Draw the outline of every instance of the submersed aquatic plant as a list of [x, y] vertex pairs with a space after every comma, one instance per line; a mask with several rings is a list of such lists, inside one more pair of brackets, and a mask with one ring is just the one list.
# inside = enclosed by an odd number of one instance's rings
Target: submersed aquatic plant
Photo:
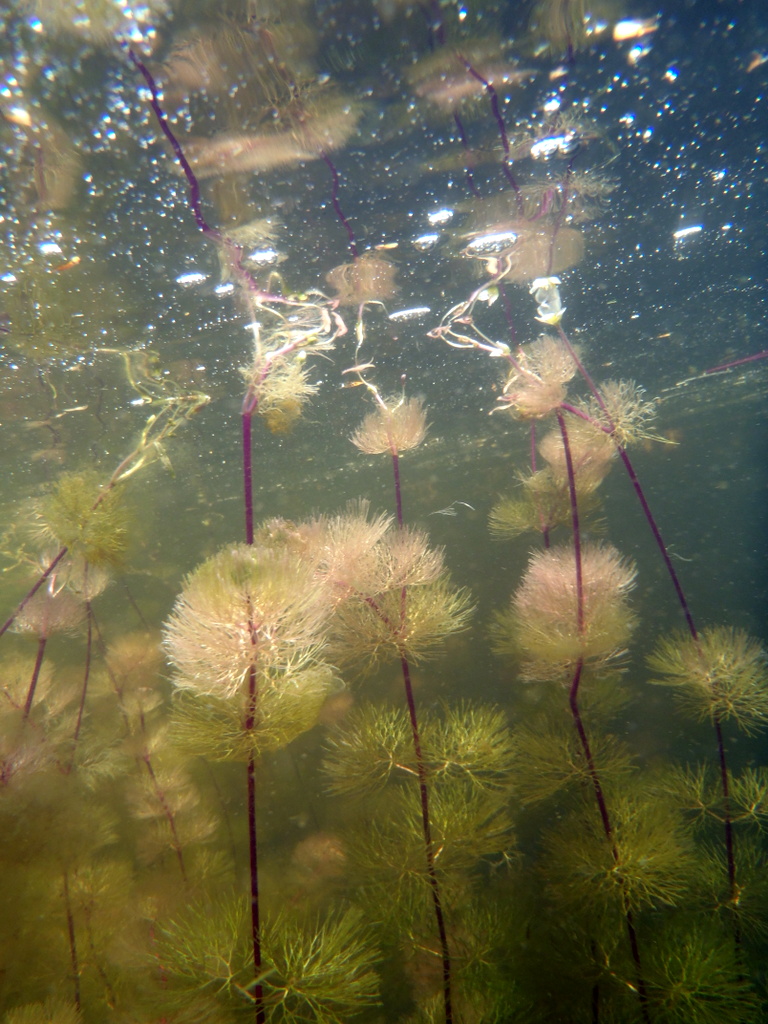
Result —
[[648, 987], [653, 1019], [661, 1024], [750, 1024], [761, 1019], [759, 1002], [749, 982], [745, 977], [733, 942], [714, 925], [698, 922], [682, 928], [672, 926], [665, 929], [650, 948], [646, 960], [648, 972]]
[[574, 550], [569, 547], [561, 546], [534, 553], [521, 583], [513, 597], [509, 611], [498, 616], [494, 629], [496, 649], [501, 653], [519, 653], [523, 658], [522, 672], [527, 679], [565, 678], [577, 661], [598, 671], [622, 655], [634, 624], [634, 618], [626, 599], [633, 586], [636, 572], [634, 565], [609, 545], [589, 544], [582, 549], [582, 594], [577, 593]]
[[695, 879], [696, 862], [690, 837], [677, 818], [672, 807], [657, 798], [635, 793], [629, 785], [619, 790], [611, 787], [610, 798], [613, 849], [606, 843], [603, 825], [593, 808], [578, 807], [563, 821], [552, 826], [545, 834], [546, 855], [540, 867], [549, 877], [548, 891], [552, 899], [565, 906], [610, 922], [614, 926], [628, 910], [637, 911], [644, 907], [658, 908], [667, 905], [681, 905], [690, 895]]
[[390, 453], [394, 455], [418, 447], [425, 439], [428, 427], [422, 400], [418, 398], [403, 398], [399, 399], [381, 400], [373, 412], [368, 414], [352, 436], [351, 440], [359, 450], [367, 454], [375, 454]]
[[117, 568], [122, 564], [126, 548], [130, 518], [126, 508], [122, 488], [118, 486], [104, 486], [95, 472], [88, 471], [80, 473], [67, 473], [60, 475], [50, 493], [36, 503], [33, 530], [43, 541], [56, 543], [81, 556], [86, 563], [95, 567]]
[[[528, 474], [520, 473], [518, 493], [522, 492], [522, 497], [503, 497], [493, 507], [489, 515], [489, 527], [492, 534], [499, 538], [514, 538], [525, 532], [539, 532], [544, 536], [546, 547], [551, 529], [570, 522], [571, 516], [570, 498], [567, 481], [558, 479], [551, 467]], [[590, 517], [590, 526], [592, 534], [600, 532], [602, 524], [593, 517], [600, 505], [588, 478], [583, 490], [581, 486], [582, 477], [578, 476], [576, 480], [580, 513], [583, 518]]]
[[165, 629], [165, 646], [176, 670], [174, 686], [194, 693], [229, 698], [243, 698], [251, 667], [270, 685], [288, 685], [302, 670], [319, 662], [323, 642], [322, 633], [330, 614], [327, 596], [305, 563], [289, 552], [234, 544], [211, 557], [186, 578], [184, 588]]
[[[444, 708], [442, 714], [427, 713], [422, 715], [419, 722], [423, 764], [431, 780], [436, 783], [451, 779], [462, 781], [479, 789], [508, 789], [515, 753], [504, 714], [494, 709], [464, 703], [454, 708]], [[409, 719], [405, 709], [366, 705], [350, 714], [346, 722], [329, 735], [323, 767], [330, 791], [336, 795], [364, 795], [379, 792], [391, 782], [412, 779], [418, 774]]]
[[655, 684], [673, 687], [678, 703], [698, 720], [726, 721], [732, 719], [742, 731], [753, 734], [768, 721], [768, 662], [765, 651], [758, 642], [740, 630], [724, 627], [713, 627], [702, 630], [697, 640], [685, 634], [676, 634], [660, 641], [655, 651], [648, 659], [649, 667], [657, 676], [649, 681]]
[[56, 998], [52, 998], [43, 1003], [29, 1004], [15, 1008], [7, 1013], [3, 1019], [5, 1024], [81, 1024], [82, 1018], [80, 1011], [75, 1004]]
[[[431, 548], [426, 534], [421, 531], [396, 527], [385, 516], [370, 521], [367, 517], [367, 506], [344, 515], [316, 520], [306, 526], [306, 559], [315, 564], [315, 573], [327, 588], [335, 609], [329, 627], [328, 642], [334, 657], [372, 667], [386, 657], [405, 657], [416, 660], [425, 657], [448, 636], [465, 628], [472, 610], [469, 592], [451, 585], [441, 549]], [[407, 587], [407, 602], [401, 595]]]
[[[263, 970], [258, 980], [263, 985], [265, 1019], [270, 1022], [301, 1022], [305, 1024], [333, 1024], [378, 1003], [377, 953], [358, 911], [352, 909], [317, 920], [301, 921], [284, 914], [263, 928]], [[182, 1005], [191, 992], [210, 992], [219, 1003], [233, 1011], [253, 1005], [254, 978], [249, 957], [248, 917], [240, 901], [231, 898], [219, 904], [194, 906], [184, 915], [162, 929], [156, 954], [169, 974], [172, 1001]]]
[[[262, 701], [264, 692], [276, 697], [309, 681], [312, 694], [317, 699], [317, 669], [321, 664], [323, 636], [331, 608], [324, 586], [313, 575], [310, 567], [287, 548], [258, 547], [252, 545], [234, 545], [209, 559], [188, 577], [165, 630], [165, 645], [176, 672], [173, 680], [177, 688], [204, 700], [194, 708], [193, 722], [206, 718], [205, 698], [231, 702], [239, 723], [240, 739], [237, 749], [244, 753], [247, 767], [249, 863], [253, 997], [257, 1024], [266, 1019], [262, 978], [262, 937], [259, 896], [256, 785], [256, 759], [259, 755], [259, 730], [268, 712], [274, 720], [292, 714], [290, 727], [281, 726], [286, 739], [308, 720], [304, 712], [296, 716], [297, 702]], [[232, 755], [233, 717], [220, 715], [208, 721], [225, 726], [215, 740], [224, 759]], [[333, 675], [329, 670], [321, 678], [331, 687]]]
[[[548, 701], [553, 710], [539, 722], [522, 723], [514, 730], [514, 792], [524, 805], [536, 803], [568, 790], [572, 791], [591, 782], [589, 766], [584, 757], [583, 748], [571, 722], [562, 714], [556, 716], [553, 701]], [[625, 743], [608, 733], [598, 732], [592, 737], [591, 748], [595, 761], [600, 767], [600, 778], [609, 783], [617, 782], [619, 778], [628, 776], [633, 771], [633, 760], [631, 752]], [[611, 679], [611, 685], [616, 685], [616, 679]]]
[[326, 273], [325, 278], [335, 291], [338, 302], [342, 305], [360, 307], [367, 303], [382, 303], [394, 297], [399, 292], [395, 282], [397, 270], [394, 264], [373, 253], [365, 253], [350, 263], [339, 265]]

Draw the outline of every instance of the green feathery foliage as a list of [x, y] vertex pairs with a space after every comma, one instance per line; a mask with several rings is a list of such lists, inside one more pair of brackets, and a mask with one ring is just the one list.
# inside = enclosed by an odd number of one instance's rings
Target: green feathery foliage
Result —
[[[531, 804], [551, 797], [565, 789], [592, 782], [580, 741], [571, 721], [563, 716], [547, 715], [543, 721], [529, 725], [521, 725], [514, 731], [515, 767], [515, 792], [524, 804]], [[600, 778], [605, 782], [614, 782], [619, 777], [633, 771], [633, 759], [631, 753], [624, 743], [607, 733], [597, 733], [591, 741], [592, 753], [596, 763], [600, 765]]]
[[670, 766], [660, 777], [659, 788], [677, 801], [682, 810], [688, 813], [697, 825], [713, 820], [723, 823], [727, 820], [739, 825], [750, 824], [759, 829], [764, 829], [768, 816], [768, 769], [747, 767], [737, 775], [729, 774], [729, 793], [727, 810], [724, 798], [720, 773], [712, 766], [701, 764], [696, 766]]
[[696, 861], [692, 844], [673, 805], [658, 799], [612, 790], [607, 800], [612, 829], [612, 840], [608, 840], [593, 800], [573, 811], [545, 833], [541, 870], [547, 881], [551, 898], [568, 909], [590, 911], [599, 918], [626, 906], [632, 909], [680, 905], [689, 896], [696, 871]]
[[[482, 895], [467, 888], [464, 900], [449, 912], [448, 921], [452, 971], [453, 1020], [491, 1022], [515, 1021], [524, 1024], [535, 1019], [529, 1001], [523, 997], [510, 972], [510, 930], [507, 911], [487, 892]], [[405, 915], [399, 938], [407, 976], [413, 980], [412, 994], [418, 1005], [416, 1012], [407, 1018], [408, 1023], [445, 1021], [445, 1009], [442, 994], [442, 978], [439, 947], [433, 934], [434, 924], [428, 913], [422, 918]]]
[[180, 691], [174, 695], [170, 738], [183, 751], [215, 761], [246, 761], [252, 751], [257, 756], [280, 749], [315, 725], [322, 706], [329, 694], [341, 688], [340, 681], [330, 666], [320, 664], [291, 675], [290, 679], [280, 679], [277, 675], [260, 678], [256, 720], [251, 730], [244, 730], [242, 705], [238, 701], [209, 695]]
[[[258, 980], [263, 986], [266, 1015], [269, 1022], [305, 1022], [309, 1024], [333, 1024], [378, 1003], [378, 976], [375, 969], [379, 956], [358, 910], [351, 909], [321, 921], [296, 921], [283, 914], [268, 924], [262, 930], [262, 972]], [[235, 1009], [253, 1005], [253, 984], [249, 922], [245, 901], [230, 898], [212, 905], [197, 905], [160, 931], [157, 946], [157, 959], [163, 964], [176, 991], [176, 1001], [181, 1005], [190, 990], [215, 996], [218, 1001]]]
[[[462, 876], [483, 857], [505, 855], [513, 850], [512, 824], [507, 805], [507, 797], [503, 791], [476, 788], [455, 780], [446, 780], [438, 786], [430, 787], [430, 820], [436, 870], [441, 877]], [[360, 883], [364, 885], [371, 881], [376, 885], [391, 882], [393, 901], [396, 887], [416, 882], [420, 887], [428, 885], [420, 802], [415, 785], [394, 791], [389, 800], [380, 805], [376, 819], [359, 821], [352, 831], [349, 844], [350, 861], [358, 869]]]
[[3, 1018], [3, 1024], [82, 1024], [82, 1017], [80, 1012], [74, 1004], [55, 998], [51, 998], [42, 1003], [27, 1004], [9, 1011]]
[[303, 671], [320, 665], [325, 631], [331, 611], [326, 588], [316, 580], [311, 568], [286, 548], [233, 545], [219, 551], [188, 575], [165, 628], [164, 644], [175, 670], [173, 680], [175, 687], [214, 697], [243, 697], [251, 670], [256, 674], [259, 692], [274, 686], [290, 688]]
[[739, 833], [734, 845], [735, 877], [735, 892], [731, 894], [729, 886], [727, 857], [722, 841], [718, 842], [714, 836], [700, 848], [698, 862], [701, 878], [703, 900], [707, 909], [715, 911], [731, 931], [735, 923], [741, 936], [764, 941], [768, 931], [768, 861], [763, 846], [755, 835]]
[[725, 627], [712, 627], [702, 631], [697, 640], [682, 632], [661, 640], [648, 660], [649, 669], [657, 675], [650, 682], [675, 688], [675, 695], [682, 709], [699, 721], [714, 720], [720, 721], [731, 720], [744, 732], [752, 735], [768, 722], [768, 665], [765, 652], [759, 643], [741, 630]]
[[621, 907], [598, 922], [585, 914], [563, 914], [562, 906], [550, 903], [539, 889], [521, 893], [519, 912], [525, 922], [525, 930], [514, 947], [515, 970], [520, 979], [521, 987], [538, 1009], [537, 1021], [567, 1021], [576, 1024], [593, 1024], [595, 1017], [594, 998], [598, 996], [599, 1020], [619, 1024], [640, 1024], [642, 1017], [636, 993], [637, 973], [626, 938], [626, 928]]
[[750, 983], [746, 978], [732, 937], [715, 926], [683, 919], [681, 927], [669, 927], [648, 946], [642, 963], [649, 996], [651, 1019], [662, 1024], [748, 1024], [759, 1019], [759, 1003]]
[[463, 781], [478, 789], [506, 789], [511, 786], [514, 763], [514, 745], [505, 714], [498, 709], [462, 702], [454, 707], [444, 707], [441, 717], [427, 717], [425, 737], [428, 753], [428, 767], [430, 774], [435, 780], [448, 779]]
[[127, 544], [129, 518], [124, 504], [122, 488], [117, 484], [105, 489], [94, 471], [61, 474], [50, 493], [36, 503], [34, 531], [48, 542], [53, 541], [82, 556], [87, 564], [97, 567], [118, 567], [122, 564]]
[[445, 578], [426, 584], [408, 586], [405, 604], [402, 599], [402, 588], [398, 587], [361, 599], [349, 599], [338, 605], [331, 629], [330, 646], [334, 654], [345, 663], [361, 662], [371, 670], [382, 661], [404, 655], [414, 664], [424, 659], [448, 636], [464, 630], [474, 609], [469, 592], [452, 586]]
[[[564, 524], [569, 524], [571, 520], [571, 506], [567, 480], [557, 480], [547, 468], [528, 475], [520, 475], [521, 497], [503, 497], [493, 507], [489, 516], [490, 534], [500, 539], [513, 539], [527, 532], [542, 532]], [[593, 534], [599, 531], [600, 525], [593, 517], [600, 504], [597, 494], [591, 489], [578, 494], [580, 517], [589, 518], [589, 528]]]
[[244, 900], [230, 897], [216, 900], [214, 905], [200, 904], [192, 906], [182, 915], [164, 925], [158, 932], [156, 945], [150, 965], [162, 964], [174, 990], [183, 992], [183, 997], [171, 1000], [181, 1006], [189, 990], [214, 996], [220, 1001], [233, 1007], [253, 1004], [249, 988], [253, 981], [252, 950], [248, 928], [249, 918]]
[[262, 976], [268, 1020], [312, 1024], [335, 1024], [379, 1003], [379, 979], [375, 969], [380, 956], [359, 910], [353, 908], [319, 921], [296, 922], [284, 916], [279, 917], [265, 928], [263, 938], [264, 970]]
[[[424, 764], [429, 776], [435, 783], [444, 779], [464, 780], [480, 788], [504, 788], [510, 785], [513, 751], [505, 716], [498, 710], [463, 704], [453, 708], [445, 707], [440, 715], [424, 714], [420, 716], [420, 731]], [[337, 795], [367, 794], [381, 790], [390, 780], [414, 778], [418, 772], [409, 717], [405, 710], [366, 705], [354, 712], [340, 729], [331, 734], [323, 767], [328, 778], [330, 791]]]
[[352, 712], [341, 727], [331, 732], [326, 742], [327, 750], [323, 763], [329, 791], [337, 796], [369, 794], [381, 790], [394, 778], [402, 778], [404, 773], [414, 774], [413, 738], [407, 711], [403, 708], [383, 708], [369, 703]]

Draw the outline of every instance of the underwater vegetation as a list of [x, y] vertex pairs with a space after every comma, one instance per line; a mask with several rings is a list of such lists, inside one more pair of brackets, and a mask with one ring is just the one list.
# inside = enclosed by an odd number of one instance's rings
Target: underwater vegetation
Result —
[[[734, 405], [760, 400], [759, 366], [746, 329], [708, 374], [702, 339], [686, 337], [685, 382], [644, 353], [621, 304], [618, 264], [643, 248], [627, 226], [641, 207], [642, 148], [623, 154], [631, 119], [600, 75], [642, 92], [650, 76], [631, 76], [663, 22], [614, 5], [545, 0], [513, 12], [504, 4], [231, 3], [23, 2], [9, 11], [0, 110], [7, 152], [1, 339], [5, 487], [0, 552], [0, 1020], [5, 1024], [389, 1024], [759, 1024], [767, 1020], [768, 864], [766, 860], [768, 667], [756, 576], [728, 556], [751, 512], [737, 503], [757, 465]], [[724, 372], [748, 364], [729, 406]], [[667, 58], [657, 79], [677, 81]]]

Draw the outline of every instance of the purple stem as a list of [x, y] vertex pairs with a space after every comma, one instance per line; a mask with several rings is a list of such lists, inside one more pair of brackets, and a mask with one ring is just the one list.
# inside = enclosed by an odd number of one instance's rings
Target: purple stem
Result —
[[74, 750], [78, 741], [83, 719], [91, 666], [93, 614], [90, 600], [86, 602], [87, 633], [85, 663], [83, 680], [76, 724], [73, 736], [73, 750], [72, 757], [74, 761]]
[[[423, 754], [411, 678], [410, 667], [406, 654], [401, 650], [400, 659], [406, 699], [410, 720], [420, 794], [422, 823], [428, 878], [439, 936], [441, 949], [445, 1024], [452, 1024], [451, 963], [439, 882], [435, 868], [429, 809], [428, 774]], [[390, 448], [392, 455], [398, 526], [403, 527], [402, 503], [398, 449], [390, 437]], [[401, 627], [405, 620], [407, 605], [407, 586], [402, 586], [401, 591], [400, 611]], [[391, 628], [388, 618], [379, 610], [374, 599], [366, 598], [367, 602]]]
[[[631, 482], [666, 568], [676, 594], [692, 640], [699, 647], [699, 635], [684, 591], [661, 533], [626, 449], [615, 441], [617, 451]], [[731, 900], [734, 905], [737, 890], [732, 819], [731, 814], [727, 762], [720, 720], [715, 719], [715, 729], [723, 797], [725, 841], [729, 888]], [[607, 433], [614, 434], [616, 426], [597, 387], [581, 362], [562, 328], [558, 324], [558, 334], [606, 418]], [[574, 408], [563, 404], [562, 408], [590, 421], [589, 416]], [[740, 941], [738, 926], [736, 932], [736, 942]]]
[[208, 224], [202, 210], [201, 195], [199, 183], [184, 153], [182, 146], [170, 127], [160, 102], [157, 84], [152, 74], [130, 47], [128, 53], [130, 59], [144, 79], [150, 93], [150, 104], [161, 129], [171, 147], [188, 183], [189, 205], [198, 227], [205, 236], [225, 247], [232, 257], [232, 263], [243, 283], [259, 302], [269, 301], [289, 305], [297, 304], [292, 300], [262, 291], [257, 282], [242, 263], [242, 247]]
[[393, 469], [396, 504], [396, 512], [397, 522], [399, 527], [403, 527], [403, 522], [402, 499], [399, 464], [399, 454], [396, 448], [392, 446], [391, 449]]
[[[183, 856], [183, 852], [176, 825], [174, 813], [161, 786], [154, 770], [149, 752], [145, 749], [141, 757], [149, 776], [157, 799], [167, 821], [171, 835], [171, 845], [176, 855], [183, 881], [187, 884], [188, 880]], [[142, 712], [140, 719], [142, 730], [146, 737], [144, 717]]]
[[80, 970], [76, 942], [75, 930], [69, 888], [68, 877], [66, 869], [63, 876], [63, 891], [67, 922], [68, 938], [74, 990], [74, 1003], [79, 1016], [81, 1008]]
[[[676, 593], [690, 633], [695, 642], [698, 642], [698, 633], [684, 592], [672, 562], [666, 545], [653, 515], [631, 461], [624, 447], [615, 441], [617, 451], [634, 488], [642, 509], [657, 545]], [[562, 328], [559, 324], [558, 333], [561, 340], [566, 347], [578, 370], [598, 404], [605, 417], [608, 428], [605, 432], [613, 434], [616, 426], [600, 393], [591, 377], [586, 370]], [[584, 414], [570, 406], [563, 407], [585, 419], [591, 419]]]
[[[260, 301], [291, 302], [262, 292], [255, 281], [242, 264], [240, 247], [209, 226], [202, 212], [199, 185], [178, 141], [169, 126], [159, 101], [157, 87], [152, 75], [131, 49], [128, 55], [144, 78], [150, 91], [152, 108], [163, 132], [170, 143], [188, 182], [190, 206], [198, 226], [205, 235], [223, 244], [236, 255], [235, 266], [250, 289]], [[261, 953], [256, 816], [256, 770], [254, 753], [250, 751], [247, 765], [251, 923], [254, 975], [257, 980], [261, 972]], [[246, 394], [242, 417], [243, 467], [246, 543], [253, 544], [254, 538], [252, 484], [251, 417], [255, 402], [246, 408], [250, 397]], [[245, 721], [246, 732], [254, 728], [257, 695], [255, 669], [252, 665], [249, 675], [248, 709]], [[253, 990], [256, 1024], [266, 1024], [262, 985], [257, 982]]]
[[668, 572], [686, 621], [692, 639], [697, 643], [699, 639], [697, 630], [683, 589], [672, 562], [667, 548], [651, 510], [627, 452], [622, 446], [617, 445], [617, 450], [633, 486]]
[[[714, 721], [718, 753], [724, 808], [724, 822], [728, 877], [731, 902], [735, 908], [737, 891], [732, 818], [730, 808], [730, 798], [728, 770], [721, 723], [718, 717]], [[738, 943], [740, 936], [737, 925], [736, 939]]]
[[252, 464], [252, 416], [250, 412], [243, 412], [241, 417], [242, 431], [243, 475], [246, 543], [251, 546], [254, 542], [254, 520], [253, 497]]
[[534, 222], [539, 220], [545, 216], [550, 212], [554, 201], [555, 191], [554, 189], [548, 189], [545, 193], [540, 203], [538, 210], [526, 219], [530, 222]]
[[496, 91], [490, 82], [479, 73], [463, 55], [459, 53], [457, 56], [469, 74], [476, 80], [481, 83], [488, 95], [490, 100], [492, 112], [496, 121], [505, 154], [505, 157], [509, 155], [510, 147], [505, 125], [500, 109], [498, 98]]
[[[248, 757], [247, 768], [248, 834], [251, 919], [251, 940], [255, 979], [259, 979], [262, 967], [259, 892], [258, 873], [258, 853], [256, 807], [256, 764], [255, 755], [251, 746]], [[245, 730], [248, 735], [254, 728], [258, 695], [257, 690], [255, 665], [250, 666], [248, 681], [248, 700]], [[257, 980], [253, 990], [256, 1024], [265, 1024], [266, 1018], [263, 997], [263, 988], [261, 982]]]
[[149, 70], [130, 47], [127, 54], [134, 65], [143, 77], [150, 92], [150, 104], [160, 127], [171, 146], [175, 156], [188, 182], [189, 198], [189, 205], [198, 226], [203, 233], [217, 241], [222, 241], [222, 236], [218, 231], [210, 227], [205, 218], [202, 209], [199, 183], [190, 165], [178, 140], [169, 125], [159, 100], [159, 93], [156, 81]]
[[339, 190], [339, 177], [338, 172], [333, 162], [325, 151], [321, 151], [321, 156], [331, 172], [332, 182], [331, 201], [338, 219], [347, 232], [349, 249], [353, 260], [357, 260], [359, 256], [357, 245], [353, 229], [350, 224], [341, 207], [338, 196]]
[[40, 576], [18, 605], [12, 614], [0, 628], [0, 636], [2, 636], [13, 624], [18, 616], [30, 600], [31, 600], [59, 563], [68, 553], [68, 548], [64, 545], [55, 557]]
[[439, 883], [435, 867], [429, 809], [427, 768], [424, 762], [411, 679], [409, 663], [405, 654], [401, 654], [401, 665], [413, 739], [420, 793], [422, 824], [427, 864], [427, 871], [441, 948], [444, 1008], [446, 1024], [452, 1024], [451, 962]]
[[439, 45], [445, 45], [445, 32], [443, 16], [439, 0], [430, 0], [429, 10], [430, 16], [430, 31], [434, 33], [435, 42]]
[[[563, 443], [569, 490], [571, 510], [575, 565], [577, 604], [577, 627], [579, 636], [582, 637], [584, 632], [583, 571], [582, 560], [582, 549], [580, 535], [580, 527], [574, 469], [567, 430], [562, 413], [558, 411], [557, 418]], [[582, 671], [579, 667], [579, 676]]]
[[751, 362], [768, 358], [768, 349], [761, 352], [748, 356], [705, 370], [703, 374], [708, 375], [723, 371]]
[[524, 205], [521, 191], [512, 173], [509, 163], [510, 145], [504, 121], [501, 112], [497, 92], [490, 82], [479, 73], [460, 52], [457, 56], [469, 74], [483, 86], [490, 100], [492, 112], [495, 119], [504, 151], [505, 156], [503, 164], [503, 170], [509, 184], [515, 192], [518, 211], [522, 216], [524, 210]]
[[[509, 331], [510, 345], [517, 346], [517, 336], [513, 318], [510, 300], [502, 281], [500, 279], [497, 285], [502, 302], [505, 317]], [[516, 369], [520, 369], [519, 363], [512, 357], [510, 352], [510, 360]]]
[[43, 633], [39, 638], [36, 658], [30, 683], [24, 707], [22, 719], [26, 721], [30, 713], [38, 681], [47, 641], [47, 636]]
[[[578, 693], [583, 671], [583, 658], [579, 657], [577, 662], [569, 691], [569, 704], [592, 784], [605, 835], [610, 847], [614, 864], [618, 867], [620, 860], [619, 850], [616, 843], [604, 793], [578, 705]], [[566, 426], [562, 413], [558, 412], [557, 417], [563, 443], [571, 507], [576, 579], [577, 605], [577, 625], [579, 636], [583, 637], [585, 625], [582, 555], [575, 474]], [[628, 936], [637, 977], [638, 994], [644, 1021], [648, 1024], [649, 1018], [646, 987], [642, 973], [638, 942], [631, 909], [625, 905], [624, 910]]]

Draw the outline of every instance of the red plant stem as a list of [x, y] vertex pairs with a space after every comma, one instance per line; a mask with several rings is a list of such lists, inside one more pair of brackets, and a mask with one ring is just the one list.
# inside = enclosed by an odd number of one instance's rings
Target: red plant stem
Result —
[[[676, 593], [690, 633], [694, 641], [698, 643], [698, 633], [685, 594], [658, 526], [653, 515], [631, 461], [624, 447], [615, 440], [617, 451], [633, 486]], [[560, 325], [558, 325], [558, 334], [604, 415], [608, 426], [607, 433], [613, 434], [616, 426], [600, 393]], [[566, 409], [586, 419], [591, 419], [570, 406]]]
[[[517, 346], [517, 335], [512, 314], [510, 300], [502, 281], [500, 280], [497, 285], [509, 331], [510, 345]], [[509, 352], [510, 361], [516, 369], [520, 368], [519, 364]]]
[[204, 235], [226, 248], [232, 257], [232, 262], [240, 277], [241, 281], [259, 302], [269, 301], [290, 305], [299, 304], [292, 300], [262, 291], [257, 282], [242, 263], [242, 247], [210, 225], [203, 214], [199, 183], [188, 161], [179, 141], [170, 127], [160, 102], [157, 84], [152, 74], [132, 49], [128, 48], [128, 57], [142, 76], [150, 93], [150, 104], [159, 126], [169, 143], [187, 181], [189, 198], [188, 204], [198, 227]]
[[452, 1024], [451, 962], [439, 883], [435, 866], [434, 851], [431, 833], [428, 790], [428, 775], [423, 755], [411, 679], [409, 662], [405, 654], [401, 653], [401, 664], [405, 691], [411, 725], [420, 793], [422, 824], [427, 864], [427, 871], [441, 947], [444, 1008], [446, 1024]]
[[353, 260], [357, 260], [359, 256], [357, 245], [354, 232], [341, 207], [338, 196], [339, 190], [339, 174], [333, 162], [325, 151], [321, 151], [320, 155], [330, 170], [332, 178], [332, 182], [331, 201], [337, 217], [347, 233], [349, 250]]
[[505, 157], [509, 155], [510, 147], [505, 125], [500, 109], [498, 98], [496, 91], [490, 82], [480, 74], [462, 54], [458, 52], [457, 56], [469, 74], [483, 86], [490, 100], [492, 112], [495, 119], [505, 154]]
[[625, 449], [617, 444], [617, 450], [633, 486], [669, 575], [685, 618], [692, 639], [698, 644], [699, 636], [685, 594], [660, 531], [650, 508], [631, 461]]
[[254, 544], [254, 520], [253, 497], [252, 462], [252, 417], [250, 412], [243, 412], [241, 417], [242, 431], [243, 479], [246, 544], [250, 545]]
[[[401, 649], [400, 658], [404, 687], [410, 722], [419, 784], [422, 822], [428, 878], [439, 936], [441, 951], [445, 1024], [452, 1024], [451, 961], [439, 882], [435, 867], [429, 808], [428, 775], [423, 753], [409, 663], [406, 653]], [[392, 455], [398, 526], [403, 527], [402, 499], [399, 466], [399, 454], [395, 443], [390, 437], [390, 449]], [[401, 629], [405, 622], [407, 610], [407, 587], [401, 587], [400, 613]], [[366, 598], [367, 602], [391, 628], [388, 618], [381, 612], [372, 598]]]
[[431, 0], [430, 5], [430, 31], [434, 36], [435, 42], [439, 45], [444, 45], [446, 41], [444, 21], [439, 0]]
[[555, 189], [548, 189], [542, 199], [536, 212], [527, 217], [528, 222], [534, 222], [539, 220], [546, 216], [550, 211], [554, 202], [555, 193]]
[[64, 545], [50, 563], [27, 593], [11, 615], [0, 628], [0, 637], [7, 631], [30, 600], [31, 600], [59, 563], [68, 553], [68, 548]]
[[[672, 562], [669, 552], [626, 449], [615, 440], [616, 449], [628, 475], [662, 558], [676, 594], [692, 640], [699, 647], [699, 635], [683, 588]], [[714, 719], [723, 800], [725, 843], [729, 891], [731, 902], [735, 905], [737, 890], [732, 817], [731, 813], [727, 761], [720, 720]], [[562, 327], [558, 325], [559, 336], [606, 418], [607, 427], [601, 428], [611, 435], [615, 432], [615, 424], [599, 391], [578, 357]], [[591, 421], [589, 416], [572, 407], [563, 405], [564, 409]], [[632, 942], [631, 918], [626, 916]], [[738, 926], [736, 932], [736, 942], [740, 940]], [[636, 939], [635, 934], [633, 948], [633, 956], [635, 955]], [[640, 996], [644, 1004], [643, 989]], [[639, 958], [634, 960], [639, 966]]]
[[202, 210], [200, 189], [198, 181], [190, 165], [178, 140], [168, 124], [167, 119], [160, 103], [158, 88], [153, 76], [133, 50], [128, 48], [128, 56], [145, 81], [150, 93], [150, 103], [160, 128], [170, 144], [176, 158], [187, 180], [189, 196], [189, 205], [198, 226], [203, 233], [218, 241], [222, 240], [220, 233], [210, 227], [206, 220]]
[[67, 921], [68, 937], [74, 992], [74, 1003], [79, 1015], [81, 1008], [80, 971], [77, 950], [73, 915], [69, 890], [68, 875], [65, 869], [63, 877], [63, 891]]
[[[736, 880], [732, 817], [730, 807], [730, 796], [728, 771], [721, 723], [719, 718], [715, 718], [714, 722], [718, 753], [723, 801], [725, 837], [729, 888], [732, 907], [736, 906], [737, 885]], [[736, 937], [738, 942], [740, 937], [737, 925]]]
[[86, 602], [86, 608], [87, 630], [85, 662], [83, 680], [76, 724], [73, 736], [73, 749], [72, 756], [74, 760], [74, 750], [78, 741], [83, 719], [91, 666], [93, 614], [90, 600]]
[[30, 713], [38, 681], [47, 641], [47, 636], [43, 633], [38, 640], [38, 645], [37, 654], [29, 687], [24, 707], [22, 719], [26, 721]]
[[479, 73], [460, 52], [457, 56], [469, 74], [483, 86], [490, 100], [492, 112], [497, 125], [505, 156], [502, 167], [506, 178], [515, 193], [518, 212], [522, 215], [524, 211], [524, 204], [521, 191], [513, 175], [509, 164], [510, 146], [505, 124], [501, 112], [497, 92], [491, 83]]
[[563, 443], [569, 490], [572, 524], [575, 564], [576, 589], [577, 597], [577, 628], [579, 637], [583, 637], [584, 631], [583, 570], [577, 495], [574, 470], [568, 435], [564, 419], [562, 413], [558, 410], [557, 417]]
[[735, 367], [751, 362], [768, 358], [768, 350], [762, 350], [764, 351], [710, 368], [704, 371], [704, 375], [712, 374], [728, 370]]
[[[186, 884], [188, 880], [183, 855], [182, 848], [177, 829], [173, 811], [155, 773], [149, 752], [145, 749], [141, 755], [141, 759], [147, 770], [157, 799], [168, 823], [171, 834], [171, 844], [178, 861], [181, 875]], [[145, 732], [143, 712], [140, 718], [143, 733]]]
[[[252, 745], [248, 754], [247, 771], [248, 834], [251, 919], [251, 937], [255, 983], [253, 990], [256, 1024], [265, 1024], [266, 1018], [263, 996], [263, 987], [259, 979], [262, 965], [258, 868], [258, 854], [256, 804], [256, 761]], [[248, 681], [248, 700], [245, 727], [246, 734], [252, 734], [255, 724], [256, 709], [258, 697], [255, 665], [250, 666]]]
[[[569, 691], [569, 704], [593, 788], [606, 839], [610, 846], [612, 858], [618, 869], [620, 857], [613, 830], [604, 793], [578, 705], [578, 693], [583, 671], [583, 656], [577, 662]], [[582, 557], [577, 495], [574, 469], [567, 431], [562, 413], [558, 410], [557, 417], [563, 443], [568, 480], [571, 509], [575, 563], [577, 603], [577, 627], [580, 638], [584, 636], [585, 622]], [[644, 1021], [648, 1022], [647, 992], [642, 972], [637, 936], [631, 911], [625, 900], [624, 912], [629, 942], [636, 971], [638, 991]]]

